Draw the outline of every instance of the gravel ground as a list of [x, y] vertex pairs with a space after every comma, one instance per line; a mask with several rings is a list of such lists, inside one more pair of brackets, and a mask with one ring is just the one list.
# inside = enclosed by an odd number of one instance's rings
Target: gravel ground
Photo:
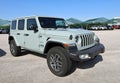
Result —
[[92, 61], [81, 63], [75, 63], [74, 66], [75, 66], [68, 76], [62, 77], [58, 77], [52, 74], [48, 68], [47, 66], [46, 59], [44, 56], [36, 53], [29, 52], [25, 52], [24, 51], [23, 56], [17, 57], [13, 57], [10, 52], [7, 38], [8, 40], [8, 35], [6, 34], [0, 34], [0, 83], [119, 83], [120, 81], [120, 36], [120, 30], [114, 30], [112, 31], [94, 31], [98, 36], [101, 40], [101, 41], [105, 46], [106, 50], [105, 53], [98, 55], [97, 58]]

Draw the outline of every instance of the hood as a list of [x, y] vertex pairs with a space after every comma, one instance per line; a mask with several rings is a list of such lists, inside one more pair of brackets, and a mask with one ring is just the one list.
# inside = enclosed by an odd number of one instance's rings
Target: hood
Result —
[[87, 30], [81, 29], [55, 29], [57, 30], [54, 29], [52, 30], [46, 30], [46, 34], [48, 35], [61, 36], [65, 36], [69, 37], [71, 35], [75, 36], [78, 35], [82, 34], [93, 33], [93, 32]]

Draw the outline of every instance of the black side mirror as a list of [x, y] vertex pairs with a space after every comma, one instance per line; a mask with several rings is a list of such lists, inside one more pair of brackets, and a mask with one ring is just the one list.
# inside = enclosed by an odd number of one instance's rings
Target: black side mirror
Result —
[[38, 32], [38, 28], [37, 25], [32, 24], [31, 26], [30, 24], [30, 29], [33, 30], [35, 31], [33, 32]]

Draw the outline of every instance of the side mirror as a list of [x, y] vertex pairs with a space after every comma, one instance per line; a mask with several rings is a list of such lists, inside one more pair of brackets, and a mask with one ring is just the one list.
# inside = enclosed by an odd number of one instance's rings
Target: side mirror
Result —
[[32, 24], [31, 26], [30, 24], [30, 29], [35, 31], [33, 32], [37, 32], [38, 30], [38, 29], [37, 25]]

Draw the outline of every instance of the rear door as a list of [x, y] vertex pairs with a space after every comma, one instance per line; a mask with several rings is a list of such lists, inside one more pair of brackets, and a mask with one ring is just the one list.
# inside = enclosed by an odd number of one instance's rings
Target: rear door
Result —
[[[23, 34], [24, 34], [25, 20], [23, 19], [21, 19], [17, 21], [17, 26], [16, 24], [17, 27], [15, 31], [14, 28], [12, 33], [14, 34], [16, 43], [20, 46], [23, 47], [24, 47], [24, 38]], [[16, 22], [16, 21], [15, 20], [15, 22]]]

